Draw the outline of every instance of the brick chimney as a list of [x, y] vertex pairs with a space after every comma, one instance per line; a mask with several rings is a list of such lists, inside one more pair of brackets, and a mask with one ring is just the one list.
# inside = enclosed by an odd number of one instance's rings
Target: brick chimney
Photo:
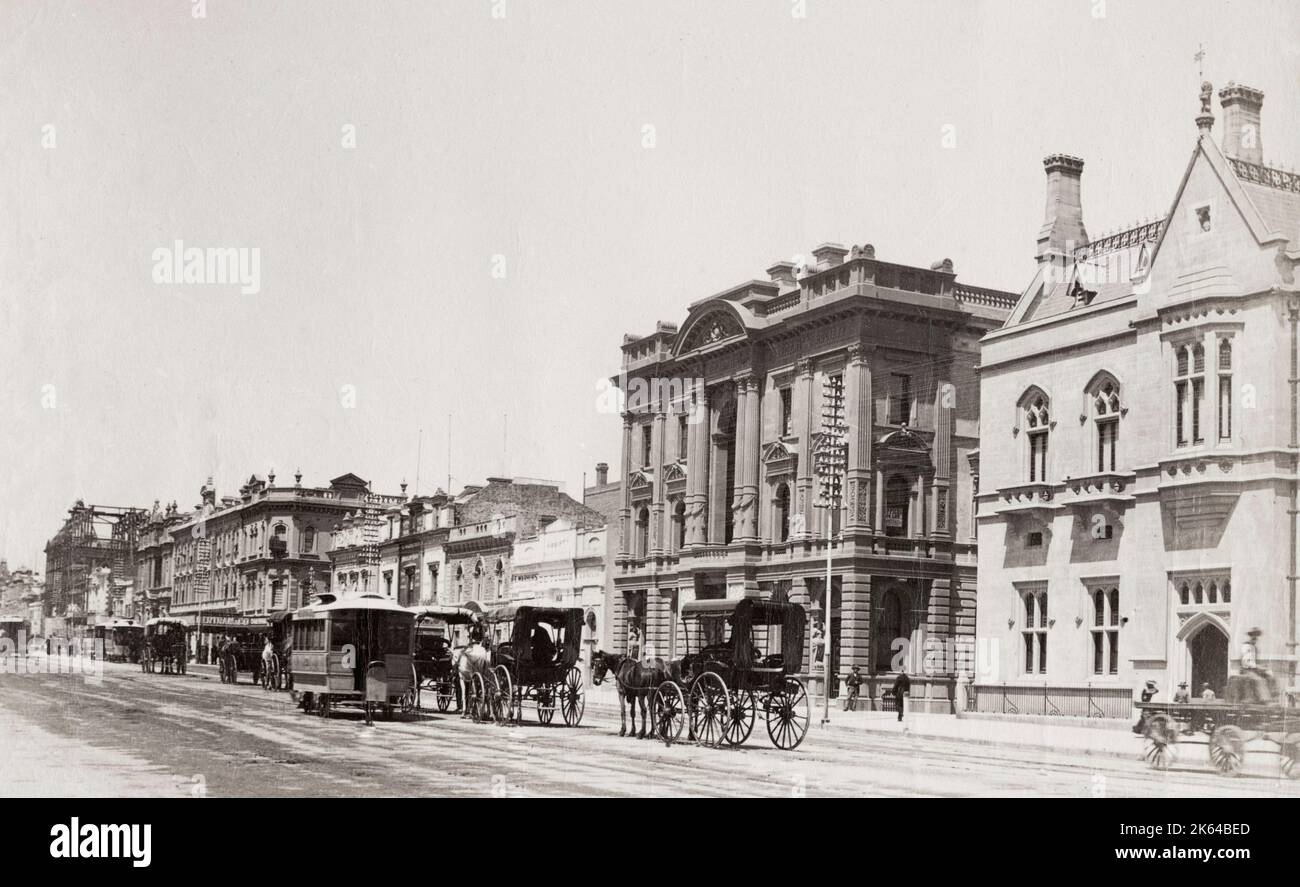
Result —
[[1045, 219], [1038, 236], [1036, 257], [1041, 262], [1053, 255], [1070, 255], [1075, 248], [1089, 244], [1089, 239], [1083, 222], [1081, 203], [1081, 175], [1085, 161], [1063, 153], [1046, 156], [1043, 162], [1047, 178]]
[[595, 468], [596, 482], [596, 486], [605, 486], [608, 482], [608, 472], [609, 468], [608, 463], [601, 462], [596, 464]]
[[1219, 91], [1220, 102], [1224, 113], [1224, 127], [1222, 147], [1225, 154], [1251, 163], [1262, 164], [1261, 111], [1264, 95], [1262, 91], [1230, 81], [1227, 86]]

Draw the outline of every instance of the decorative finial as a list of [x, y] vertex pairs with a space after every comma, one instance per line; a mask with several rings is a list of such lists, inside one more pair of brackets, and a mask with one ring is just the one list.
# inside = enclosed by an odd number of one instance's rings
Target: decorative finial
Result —
[[1208, 81], [1203, 81], [1200, 93], [1201, 106], [1200, 113], [1196, 119], [1197, 126], [1202, 135], [1207, 135], [1211, 132], [1214, 121], [1214, 117], [1211, 110], [1211, 102], [1213, 91], [1212, 84]]
[[300, 486], [302, 473], [299, 467], [295, 472], [295, 483]]

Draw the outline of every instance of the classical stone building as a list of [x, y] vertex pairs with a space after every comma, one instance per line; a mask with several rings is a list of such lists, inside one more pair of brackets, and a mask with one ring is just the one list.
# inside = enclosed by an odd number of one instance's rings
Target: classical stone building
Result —
[[328, 557], [333, 526], [346, 515], [373, 508], [384, 508], [401, 501], [401, 497], [373, 494], [368, 482], [351, 473], [332, 479], [327, 487], [305, 487], [297, 473], [292, 485], [276, 485], [274, 473], [263, 479], [254, 475], [240, 488], [239, 495], [218, 500], [211, 479], [201, 487], [201, 502], [187, 519], [170, 529], [174, 542], [171, 614], [219, 632], [222, 625], [243, 626], [277, 611], [301, 606], [313, 593], [328, 588], [332, 568]]
[[[620, 483], [622, 504], [613, 608], [613, 644], [623, 648], [632, 625], [643, 633], [648, 652], [679, 655], [675, 613], [691, 599], [755, 596], [800, 602], [810, 609], [810, 628], [831, 608], [835, 673], [857, 664], [872, 677], [869, 690], [877, 696], [902, 664], [918, 671], [921, 650], [974, 634], [975, 556], [969, 452], [977, 445], [979, 406], [974, 370], [980, 336], [1002, 325], [1015, 301], [1013, 294], [959, 284], [951, 261], [916, 268], [879, 259], [870, 245], [850, 249], [824, 243], [806, 267], [780, 261], [769, 269], [770, 280], [752, 280], [692, 304], [682, 327], [661, 322], [649, 336], [625, 336], [619, 386], [626, 394]], [[818, 508], [817, 454], [841, 420], [847, 427], [847, 462], [838, 510]], [[914, 683], [914, 695], [938, 711], [950, 708], [952, 670], [942, 661], [930, 664], [931, 680]], [[831, 596], [825, 594], [828, 535], [834, 536]]]
[[981, 645], [976, 701], [980, 709], [1130, 717], [1133, 689], [1152, 678], [1166, 695], [1186, 680], [1197, 693], [1204, 683], [1221, 693], [1251, 628], [1260, 627], [1259, 662], [1294, 685], [1296, 625], [1297, 331], [1300, 326], [1300, 177], [1263, 162], [1260, 91], [1231, 83], [1219, 93], [1224, 119], [1222, 146], [1212, 138], [1211, 87], [1204, 85], [1197, 132], [1167, 212], [1157, 220], [1091, 241], [1084, 227], [1080, 191], [1083, 161], [1062, 154], [1046, 158], [1047, 213], [1038, 241], [1036, 272], [1004, 327], [984, 337], [981, 360], [982, 425], [980, 455], [978, 620]]
[[136, 570], [131, 611], [123, 614], [131, 618], [146, 619], [168, 614], [171, 607], [174, 541], [171, 530], [188, 519], [189, 515], [180, 512], [175, 502], [165, 506], [156, 501], [139, 529], [135, 558]]

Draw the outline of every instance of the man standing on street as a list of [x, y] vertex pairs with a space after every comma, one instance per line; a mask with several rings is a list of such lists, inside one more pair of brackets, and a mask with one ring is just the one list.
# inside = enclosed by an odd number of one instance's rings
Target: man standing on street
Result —
[[898, 721], [902, 722], [904, 717], [905, 697], [910, 696], [910, 679], [906, 671], [901, 671], [896, 677], [893, 686], [893, 693], [898, 714]]

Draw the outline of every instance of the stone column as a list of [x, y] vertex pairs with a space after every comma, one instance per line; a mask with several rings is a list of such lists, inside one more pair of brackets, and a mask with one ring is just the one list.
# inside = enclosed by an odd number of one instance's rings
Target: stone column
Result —
[[759, 511], [760, 507], [759, 484], [759, 471], [762, 442], [762, 428], [761, 424], [763, 379], [757, 375], [749, 380], [749, 395], [746, 406], [747, 442], [744, 466], [744, 489], [747, 504], [744, 515], [743, 539], [755, 541], [759, 540]]
[[819, 427], [818, 417], [814, 414], [813, 365], [811, 359], [801, 358], [796, 363], [799, 400], [802, 417], [799, 427], [801, 445], [792, 508], [793, 514], [797, 515], [795, 530], [790, 536], [796, 540], [807, 540], [814, 537], [816, 529], [814, 494], [812, 439]]
[[704, 544], [707, 540], [707, 498], [709, 470], [709, 442], [711, 426], [711, 414], [707, 392], [702, 386], [696, 391], [697, 401], [695, 417], [698, 421], [688, 424], [688, 450], [686, 510], [687, 514], [687, 544], [692, 547]]
[[733, 458], [735, 462], [735, 480], [732, 499], [730, 504], [733, 526], [733, 540], [741, 540], [744, 536], [744, 525], [745, 493], [744, 478], [747, 470], [748, 454], [751, 445], [750, 430], [748, 420], [748, 405], [751, 399], [757, 396], [751, 390], [753, 375], [747, 371], [735, 377], [736, 414], [736, 426], [733, 444]]
[[854, 664], [861, 666], [863, 673], [869, 673], [871, 616], [871, 576], [852, 572], [842, 576], [841, 614], [840, 618], [841, 656], [839, 667], [841, 674], [847, 673]]
[[848, 371], [846, 381], [846, 424], [848, 428], [848, 464], [846, 482], [847, 532], [871, 533], [875, 506], [872, 498], [872, 453], [874, 432], [873, 381], [870, 366], [870, 351], [861, 345], [852, 345], [848, 350]]
[[952, 450], [953, 415], [955, 387], [945, 381], [939, 381], [937, 388], [935, 407], [935, 435], [932, 453], [934, 468], [934, 478], [932, 488], [931, 533], [944, 538], [951, 538], [950, 466]]
[[631, 494], [629, 480], [630, 476], [633, 440], [633, 416], [629, 413], [623, 413], [623, 434], [620, 485], [622, 502], [620, 510], [620, 535], [618, 553], [620, 557], [628, 557], [631, 553], [630, 541], [632, 537], [631, 528]]
[[666, 539], [664, 532], [664, 468], [666, 416], [663, 404], [656, 406], [652, 421], [651, 468], [653, 472], [652, 495], [650, 510], [649, 551], [651, 555], [661, 555], [667, 550]]

